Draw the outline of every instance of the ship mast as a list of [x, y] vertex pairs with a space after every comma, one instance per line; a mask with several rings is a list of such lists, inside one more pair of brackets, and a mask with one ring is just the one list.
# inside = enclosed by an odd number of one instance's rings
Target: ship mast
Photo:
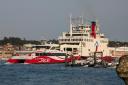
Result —
[[70, 36], [72, 36], [72, 14], [70, 14]]
[[83, 26], [84, 28], [83, 23], [83, 16], [81, 16], [81, 21], [82, 19], [81, 26], [81, 31], [82, 29], [81, 38], [81, 44], [80, 42], [81, 46], [81, 57], [82, 55], [82, 49], [83, 51], [82, 47], [83, 37]]

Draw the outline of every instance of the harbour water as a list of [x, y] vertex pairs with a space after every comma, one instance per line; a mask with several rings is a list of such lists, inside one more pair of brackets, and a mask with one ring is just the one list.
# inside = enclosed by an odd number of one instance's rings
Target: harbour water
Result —
[[97, 68], [79, 67], [65, 67], [64, 64], [37, 64], [39, 65], [31, 64], [26, 65], [24, 64], [6, 64], [0, 63], [0, 85], [124, 85], [124, 82], [120, 79], [116, 73], [115, 69], [111, 68]]

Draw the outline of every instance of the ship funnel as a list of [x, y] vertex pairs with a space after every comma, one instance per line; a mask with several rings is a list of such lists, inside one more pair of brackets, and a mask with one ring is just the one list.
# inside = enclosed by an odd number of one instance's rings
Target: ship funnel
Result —
[[96, 22], [94, 21], [92, 22], [91, 23], [91, 33], [92, 37], [96, 38]]

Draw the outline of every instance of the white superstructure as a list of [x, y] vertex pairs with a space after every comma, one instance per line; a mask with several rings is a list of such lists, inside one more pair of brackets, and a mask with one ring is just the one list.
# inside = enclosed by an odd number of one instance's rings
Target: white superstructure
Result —
[[94, 52], [99, 52], [103, 53], [103, 56], [107, 56], [109, 55], [108, 46], [107, 47], [108, 43], [108, 38], [105, 37], [103, 33], [100, 33], [100, 29], [98, 24], [94, 21], [90, 22], [86, 22], [86, 23], [85, 25], [82, 18], [81, 21], [77, 19], [74, 23], [73, 19], [70, 22], [70, 31], [68, 32], [63, 32], [61, 37], [60, 35], [58, 39], [59, 40], [60, 48], [60, 50], [63, 50], [70, 54], [77, 55], [86, 56], [90, 56], [94, 55]]

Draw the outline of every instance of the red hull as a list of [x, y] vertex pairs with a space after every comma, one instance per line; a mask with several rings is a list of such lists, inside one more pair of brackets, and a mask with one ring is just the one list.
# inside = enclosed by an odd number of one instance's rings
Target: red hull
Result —
[[66, 61], [71, 61], [71, 59], [65, 59], [67, 60], [63, 59], [57, 59], [59, 60], [55, 59], [51, 58], [52, 57], [44, 56], [40, 56], [29, 60], [26, 60], [25, 63], [30, 64], [51, 64], [60, 63], [64, 63]]
[[25, 61], [25, 59], [11, 59], [7, 60], [7, 62], [12, 64], [19, 63], [24, 63]]
[[[75, 60], [79, 60], [80, 58], [80, 56], [76, 56], [72, 57], [74, 56], [67, 58], [64, 57], [66, 56], [35, 56], [35, 58], [27, 58], [27, 57], [23, 59], [24, 58], [12, 58], [6, 61], [9, 63], [16, 64], [14, 63], [19, 63], [32, 64], [50, 64], [61, 63], [70, 62], [74, 60], [75, 58]], [[29, 55], [29, 57], [30, 57], [30, 56]]]

